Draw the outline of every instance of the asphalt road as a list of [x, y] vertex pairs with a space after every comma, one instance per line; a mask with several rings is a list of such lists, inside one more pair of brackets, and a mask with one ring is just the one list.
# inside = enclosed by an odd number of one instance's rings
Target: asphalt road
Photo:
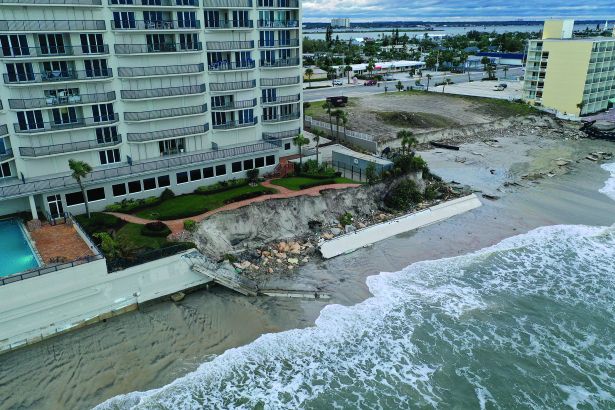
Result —
[[[312, 89], [304, 89], [304, 101], [320, 101], [332, 96], [340, 96], [357, 97], [385, 92], [385, 83], [381, 81], [380, 86], [363, 86], [363, 80], [359, 80], [358, 85], [346, 84], [347, 80], [343, 79], [344, 85], [340, 86], [326, 88]], [[441, 81], [445, 78], [449, 78], [456, 84], [468, 82], [468, 74], [448, 74], [432, 73], [432, 77], [430, 81], [430, 87]], [[401, 80], [404, 87], [415, 85], [416, 78], [410, 78], [407, 73], [399, 73], [394, 75], [395, 79], [387, 83], [388, 91], [396, 91], [397, 81]], [[523, 74], [523, 68], [510, 68], [507, 73], [507, 78], [512, 79]], [[474, 81], [480, 81], [486, 74], [481, 71], [470, 73], [470, 78]], [[496, 76], [504, 81], [504, 72], [498, 69]], [[424, 75], [420, 82], [425, 86], [427, 85], [427, 79]], [[331, 81], [323, 82], [313, 83], [314, 86], [322, 84], [331, 84]]]

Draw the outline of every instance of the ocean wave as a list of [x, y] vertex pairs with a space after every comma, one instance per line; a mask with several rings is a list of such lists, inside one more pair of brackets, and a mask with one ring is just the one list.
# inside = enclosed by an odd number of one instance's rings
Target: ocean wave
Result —
[[610, 163], [608, 164], [604, 164], [600, 167], [610, 173], [611, 177], [605, 182], [605, 186], [598, 191], [606, 195], [611, 199], [615, 200], [615, 163]]
[[374, 296], [354, 306], [329, 305], [323, 309], [314, 327], [264, 335], [249, 345], [229, 350], [187, 375], [160, 389], [117, 396], [100, 405], [97, 409], [298, 408], [380, 408], [451, 407], [463, 404], [472, 407], [548, 407], [579, 406], [602, 407], [615, 401], [615, 382], [611, 376], [615, 347], [615, 271], [612, 262], [615, 258], [615, 228], [576, 226], [551, 226], [507, 239], [496, 245], [465, 256], [416, 263], [402, 270], [369, 277], [366, 282]]

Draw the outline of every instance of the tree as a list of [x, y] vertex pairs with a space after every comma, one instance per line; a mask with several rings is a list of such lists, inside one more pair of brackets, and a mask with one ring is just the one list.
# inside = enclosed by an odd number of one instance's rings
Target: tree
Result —
[[407, 130], [402, 130], [397, 133], [397, 138], [401, 140], [402, 154], [406, 156], [406, 151], [407, 149], [411, 149], [417, 145], [418, 144], [418, 140], [414, 137], [412, 132]]
[[426, 75], [427, 79], [427, 84], [426, 91], [429, 91], [430, 79], [431, 81], [432, 75], [430, 74], [428, 74]]
[[319, 149], [320, 135], [320, 131], [318, 130], [314, 130], [314, 136], [313, 140], [316, 144], [316, 161], [318, 164], [319, 154]]
[[346, 65], [343, 70], [345, 75], [347, 75], [347, 81], [349, 85], [350, 83], [350, 74], [353, 70], [351, 66], [350, 65]]
[[481, 60], [481, 65], [482, 63], [484, 67], [484, 71], [487, 71], [488, 67], [491, 62], [491, 61], [488, 56], [483, 56]]
[[504, 76], [505, 80], [507, 77], [507, 73], [509, 69], [508, 66], [504, 66], [503, 68]]
[[371, 185], [378, 181], [378, 176], [377, 169], [375, 163], [370, 161], [365, 170], [365, 174], [367, 182]]
[[107, 258], [112, 259], [121, 256], [122, 251], [119, 242], [108, 233], [106, 232], [100, 232], [98, 233], [94, 233], [92, 236], [100, 241], [100, 245], [103, 252]]
[[373, 76], [373, 72], [375, 68], [375, 60], [372, 58], [371, 57], [368, 61], [366, 69], [370, 73], [370, 77]]
[[583, 109], [585, 105], [585, 103], [586, 102], [582, 101], [577, 104], [576, 105], [576, 106], [579, 110], [579, 115], [581, 114]]
[[259, 176], [259, 169], [257, 168], [253, 168], [255, 169], [251, 169], [246, 172], [247, 179], [249, 183], [250, 184], [254, 186], [257, 184]]
[[300, 170], [302, 170], [302, 146], [305, 145], [309, 144], [309, 139], [306, 138], [303, 134], [304, 133], [300, 133], [300, 134], [293, 138], [293, 142], [295, 145], [299, 147]]
[[72, 159], [69, 159], [69, 167], [72, 172], [72, 176], [77, 182], [83, 195], [86, 212], [88, 218], [90, 218], [89, 204], [83, 183], [83, 179], [87, 177], [92, 171], [92, 167], [86, 162]]
[[339, 131], [340, 121], [344, 121], [344, 125], [347, 121], [347, 115], [343, 110], [339, 109], [335, 110], [332, 114], [336, 119], [336, 135], [339, 140]]
[[307, 68], [305, 71], [305, 75], [308, 79], [309, 84], [309, 88], [311, 88], [311, 81], [312, 77], [314, 74], [314, 72], [312, 68]]
[[397, 90], [401, 92], [402, 90], [403, 92], [404, 87], [401, 81], [398, 81], [398, 83], [396, 85]]
[[333, 129], [332, 114], [332, 110], [333, 106], [331, 102], [327, 101], [326, 100], [324, 104], [323, 104], [322, 108], [326, 110], [326, 111], [329, 116], [330, 132], [330, 136], [333, 137]]
[[328, 25], [326, 31], [325, 40], [328, 46], [330, 47], [332, 43], [333, 34], [333, 30], [332, 26]]

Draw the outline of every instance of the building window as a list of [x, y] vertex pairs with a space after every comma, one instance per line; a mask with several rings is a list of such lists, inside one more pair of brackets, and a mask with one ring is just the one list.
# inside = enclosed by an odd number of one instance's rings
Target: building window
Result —
[[112, 185], [112, 192], [115, 197], [120, 196], [126, 195], [126, 185], [123, 183], [119, 184]]
[[104, 200], [105, 198], [105, 193], [104, 188], [97, 188], [93, 189], [87, 190], [87, 195], [88, 201], [94, 202], [95, 201]]
[[242, 165], [240, 161], [236, 162], [233, 162], [232, 165], [232, 171], [233, 173], [240, 172], [242, 169]]
[[244, 170], [249, 170], [254, 168], [254, 164], [252, 159], [247, 159], [249, 160], [244, 160], [243, 166], [244, 164]]
[[193, 181], [200, 180], [201, 178], [201, 169], [190, 170], [190, 180]]
[[258, 168], [264, 167], [265, 161], [264, 162], [264, 157], [259, 157], [255, 159], [255, 167]]
[[0, 178], [10, 177], [12, 175], [10, 165], [8, 162], [4, 162], [6, 163], [1, 164], [0, 169]]
[[167, 175], [163, 175], [165, 176], [159, 176], [158, 179], [158, 186], [161, 188], [170, 186], [170, 177]]
[[176, 174], [177, 182], [177, 184], [180, 184], [188, 182], [188, 173], [186, 172], [180, 172]]
[[81, 191], [77, 191], [79, 192], [70, 193], [65, 195], [65, 201], [67, 205], [67, 206], [71, 206], [85, 203], [83, 195]]
[[154, 178], [148, 178], [143, 180], [143, 190], [148, 191], [146, 190], [151, 190], [156, 189], [156, 179]]
[[291, 144], [289, 143], [285, 143], [284, 148], [286, 150], [290, 150], [291, 148]]
[[216, 176], [226, 175], [226, 165], [224, 164], [221, 165], [217, 165], [215, 169], [216, 171]]
[[119, 139], [117, 131], [117, 127], [114, 126], [110, 127], [104, 127], [96, 129], [96, 137], [99, 144], [115, 142], [119, 142]]
[[110, 164], [115, 163], [119, 163], [121, 160], [120, 154], [120, 150], [118, 149], [113, 149], [109, 150], [99, 151], [99, 156], [101, 164], [102, 165]]
[[266, 165], [269, 166], [274, 165], [275, 163], [275, 156], [273, 155], [271, 155], [266, 157]]
[[141, 191], [142, 190], [141, 185], [141, 181], [139, 180], [135, 181], [128, 182], [128, 187], [129, 193], [136, 193]]
[[203, 178], [210, 178], [214, 177], [214, 171], [213, 167], [208, 167], [203, 169]]

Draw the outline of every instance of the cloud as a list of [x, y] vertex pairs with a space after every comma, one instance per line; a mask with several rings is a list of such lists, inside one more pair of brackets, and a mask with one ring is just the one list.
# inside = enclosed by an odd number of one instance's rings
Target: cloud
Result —
[[356, 21], [410, 20], [433, 21], [494, 20], [509, 20], [513, 19], [542, 20], [548, 18], [558, 18], [565, 17], [579, 19], [615, 19], [615, 9], [613, 0], [596, 0], [592, 1], [584, 0], [542, 0], [538, 1], [500, 0], [417, 0], [411, 1], [393, 0], [303, 0], [303, 15], [306, 21], [325, 21], [333, 17], [349, 17]]

